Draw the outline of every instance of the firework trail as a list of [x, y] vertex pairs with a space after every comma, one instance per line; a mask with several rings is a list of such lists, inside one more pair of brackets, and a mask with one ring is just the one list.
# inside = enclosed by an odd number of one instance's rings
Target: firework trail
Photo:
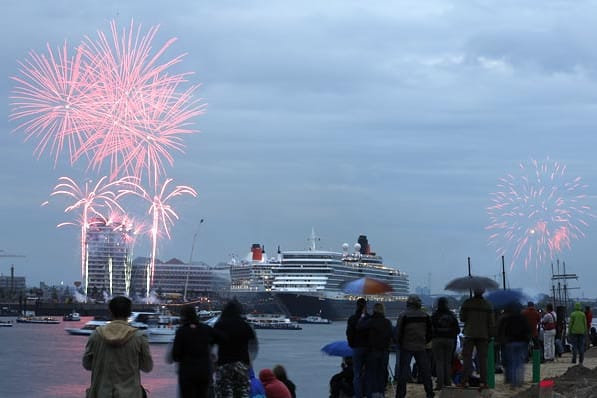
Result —
[[190, 127], [191, 119], [202, 114], [205, 108], [193, 95], [197, 89], [197, 85], [181, 90], [190, 73], [174, 73], [169, 70], [182, 61], [184, 54], [162, 62], [161, 58], [176, 39], [170, 39], [154, 53], [152, 43], [158, 31], [157, 27], [151, 27], [146, 35], [131, 21], [129, 29], [123, 29], [120, 34], [114, 21], [110, 23], [111, 37], [100, 31], [96, 40], [88, 37], [77, 48], [74, 56], [69, 56], [66, 44], [55, 56], [48, 45], [48, 56], [30, 52], [29, 59], [20, 63], [20, 76], [11, 78], [18, 83], [11, 97], [11, 120], [22, 121], [15, 130], [24, 130], [26, 140], [40, 137], [34, 152], [39, 158], [46, 150], [52, 153], [56, 164], [66, 146], [71, 165], [82, 158], [89, 159], [88, 167], [100, 172], [104, 165], [108, 168], [111, 181], [121, 176], [132, 175], [141, 179], [145, 174], [150, 184], [156, 185], [159, 177], [165, 175], [165, 164], [173, 165], [172, 151], [183, 152], [182, 135], [197, 132]]
[[119, 195], [126, 195], [130, 194], [138, 196], [145, 200], [150, 204], [148, 213], [151, 217], [152, 221], [150, 233], [152, 244], [152, 248], [149, 269], [147, 273], [147, 295], [153, 280], [155, 269], [155, 260], [157, 252], [157, 244], [158, 236], [164, 234], [170, 239], [170, 234], [169, 229], [179, 217], [169, 203], [173, 199], [182, 195], [190, 195], [195, 198], [198, 194], [194, 189], [188, 186], [176, 186], [170, 191], [168, 191], [168, 185], [174, 180], [168, 177], [161, 186], [156, 185], [154, 195], [149, 194], [141, 185], [131, 181], [127, 182], [128, 187], [120, 190]]
[[78, 223], [70, 222], [58, 223], [58, 227], [69, 225], [79, 225], [81, 229], [80, 235], [81, 253], [81, 270], [82, 276], [87, 283], [88, 271], [85, 256], [86, 233], [92, 222], [101, 221], [106, 219], [102, 212], [124, 211], [117, 201], [117, 191], [118, 187], [130, 183], [132, 177], [126, 177], [109, 183], [108, 177], [104, 176], [94, 183], [92, 180], [86, 180], [83, 187], [80, 186], [72, 179], [68, 177], [60, 177], [50, 196], [54, 196], [58, 195], [65, 196], [74, 202], [65, 208], [65, 214], [77, 210], [81, 211]]
[[542, 161], [532, 160], [526, 164], [521, 163], [519, 175], [510, 174], [500, 179], [497, 192], [491, 193], [491, 204], [487, 210], [491, 224], [485, 228], [491, 232], [489, 239], [491, 244], [497, 246], [496, 252], [499, 256], [504, 255], [511, 258], [510, 269], [517, 263], [522, 262], [526, 268], [531, 265], [538, 267], [554, 260], [565, 249], [570, 249], [572, 240], [584, 237], [584, 230], [588, 225], [587, 219], [595, 217], [587, 203], [587, 185], [582, 183], [580, 177], [567, 177], [566, 165], [548, 160]]

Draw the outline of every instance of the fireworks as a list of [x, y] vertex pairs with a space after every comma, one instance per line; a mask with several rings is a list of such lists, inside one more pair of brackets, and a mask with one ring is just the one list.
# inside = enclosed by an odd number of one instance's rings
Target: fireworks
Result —
[[[108, 178], [104, 176], [95, 183], [90, 180], [85, 180], [84, 187], [80, 187], [75, 181], [68, 177], [60, 177], [58, 182], [50, 196], [63, 195], [73, 200], [72, 204], [65, 208], [65, 212], [68, 213], [77, 210], [81, 210], [81, 214], [79, 218], [79, 223], [81, 230], [81, 268], [82, 274], [85, 278], [87, 275], [85, 256], [85, 246], [87, 229], [90, 227], [90, 220], [105, 219], [104, 212], [116, 210], [123, 211], [117, 200], [117, 192], [114, 190], [120, 185], [128, 182], [131, 178], [127, 177], [113, 182], [108, 182]], [[66, 225], [76, 225], [72, 222], [63, 222], [57, 226], [60, 227]]]
[[[19, 63], [19, 75], [12, 78], [16, 85], [12, 92], [10, 119], [19, 123], [15, 130], [23, 130], [25, 141], [38, 140], [33, 153], [39, 158], [47, 152], [54, 158], [54, 165], [65, 156], [71, 165], [79, 161], [88, 160], [87, 170], [107, 175], [94, 184], [89, 179], [81, 188], [69, 177], [61, 177], [51, 196], [65, 195], [74, 201], [64, 212], [82, 210], [78, 224], [81, 228], [82, 261], [82, 276], [87, 277], [85, 254], [85, 235], [92, 219], [101, 219], [108, 225], [116, 212], [127, 224], [119, 223], [119, 228], [133, 228], [118, 201], [122, 195], [133, 193], [151, 202], [149, 213], [152, 218], [151, 240], [152, 244], [151, 275], [155, 262], [157, 239], [162, 233], [170, 238], [169, 229], [178, 216], [168, 203], [172, 198], [184, 194], [197, 195], [194, 189], [186, 186], [177, 186], [167, 194], [167, 186], [173, 179], [167, 178], [161, 187], [158, 181], [166, 175], [166, 165], [173, 166], [173, 151], [183, 152], [182, 136], [196, 132], [191, 126], [193, 118], [202, 114], [205, 107], [194, 96], [198, 86], [183, 87], [191, 73], [173, 71], [172, 67], [182, 61], [184, 54], [163, 60], [165, 53], [176, 40], [172, 38], [159, 47], [152, 45], [159, 28], [153, 26], [145, 33], [131, 21], [129, 28], [120, 31], [114, 21], [110, 25], [110, 35], [99, 31], [96, 38], [86, 37], [71, 54], [67, 43], [53, 51], [48, 43], [46, 55], [31, 51], [27, 59]], [[147, 190], [157, 192], [152, 196], [147, 194]], [[67, 221], [60, 226], [75, 223]], [[149, 189], [143, 188], [142, 183], [146, 183]]]
[[497, 254], [511, 258], [511, 269], [517, 262], [522, 262], [526, 268], [531, 265], [537, 267], [553, 261], [562, 250], [571, 248], [572, 241], [584, 237], [583, 229], [588, 226], [587, 219], [595, 217], [586, 203], [587, 197], [585, 193], [587, 186], [582, 183], [580, 177], [567, 177], [565, 165], [548, 160], [542, 161], [532, 160], [526, 164], [520, 164], [520, 172], [516, 175], [510, 174], [500, 179], [497, 192], [491, 194], [492, 204], [487, 209], [491, 224], [486, 228], [491, 232], [490, 243], [497, 246]]
[[69, 150], [69, 157], [72, 162], [79, 147], [87, 141], [91, 126], [85, 116], [85, 111], [90, 105], [91, 97], [88, 90], [81, 64], [81, 52], [77, 51], [73, 57], [68, 54], [68, 47], [66, 43], [55, 55], [50, 46], [47, 46], [48, 55], [41, 55], [31, 51], [28, 60], [19, 63], [21, 76], [13, 78], [18, 84], [13, 91], [11, 98], [12, 109], [10, 116], [10, 120], [22, 120], [15, 130], [23, 130], [26, 141], [38, 137], [38, 143], [33, 153], [39, 158], [46, 150], [54, 155], [55, 165], [65, 147]]
[[149, 184], [155, 184], [159, 176], [165, 175], [165, 164], [173, 165], [172, 151], [183, 152], [182, 135], [197, 132], [189, 126], [193, 118], [203, 113], [204, 108], [198, 99], [193, 98], [197, 85], [181, 90], [190, 73], [172, 73], [171, 67], [181, 62], [183, 55], [161, 62], [165, 52], [176, 39], [170, 39], [156, 52], [152, 54], [152, 43], [157, 32], [157, 27], [150, 28], [146, 35], [131, 22], [129, 29], [119, 32], [115, 22], [111, 22], [111, 38], [100, 31], [97, 39], [86, 38], [77, 48], [74, 55], [69, 55], [67, 43], [55, 55], [48, 44], [48, 56], [31, 51], [28, 59], [20, 64], [20, 76], [12, 77], [17, 84], [11, 97], [11, 120], [22, 121], [15, 130], [24, 130], [26, 140], [40, 138], [34, 152], [38, 157], [47, 151], [54, 155], [55, 163], [66, 148], [71, 165], [82, 158], [89, 159], [89, 167], [97, 171], [107, 166], [111, 181], [121, 176], [132, 175], [142, 179], [146, 174]]
[[109, 164], [113, 179], [118, 174], [130, 174], [140, 178], [146, 173], [151, 183], [155, 184], [159, 176], [164, 175], [164, 160], [172, 166], [171, 150], [182, 152], [183, 145], [180, 135], [194, 133], [187, 125], [192, 118], [201, 114], [204, 109], [192, 96], [198, 86], [193, 86], [183, 92], [179, 92], [179, 86], [185, 82], [188, 73], [176, 74], [168, 73], [169, 69], [182, 60], [183, 54], [159, 64], [159, 59], [176, 39], [171, 39], [152, 56], [151, 45], [157, 31], [157, 27], [150, 28], [148, 34], [143, 36], [139, 27], [135, 29], [132, 21], [128, 29], [119, 34], [116, 24], [112, 21], [110, 38], [100, 31], [96, 40], [87, 37], [81, 46], [82, 55], [90, 69], [90, 82], [93, 86], [94, 106], [89, 111], [95, 127], [89, 138], [80, 148], [76, 156], [91, 154], [91, 166], [98, 170], [106, 160]]
[[129, 188], [120, 190], [121, 195], [131, 194], [141, 197], [150, 204], [148, 212], [152, 219], [151, 235], [152, 243], [152, 251], [150, 267], [147, 278], [147, 291], [149, 291], [150, 282], [153, 282], [153, 278], [155, 267], [155, 259], [157, 251], [157, 239], [162, 233], [170, 238], [169, 228], [179, 217], [169, 203], [174, 198], [183, 195], [189, 195], [196, 197], [197, 193], [194, 189], [188, 186], [177, 186], [171, 191], [167, 190], [168, 186], [173, 180], [169, 178], [165, 180], [162, 186], [156, 185], [154, 195], [149, 194], [144, 188], [134, 183], [128, 182]]

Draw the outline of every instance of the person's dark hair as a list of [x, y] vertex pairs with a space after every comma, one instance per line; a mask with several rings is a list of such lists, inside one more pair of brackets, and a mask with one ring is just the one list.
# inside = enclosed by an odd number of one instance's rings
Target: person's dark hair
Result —
[[378, 302], [373, 305], [373, 313], [384, 315], [385, 315], [385, 308], [383, 304]]
[[284, 367], [282, 365], [278, 364], [272, 369], [272, 370], [274, 374], [278, 380], [284, 381], [288, 380], [286, 371]]
[[357, 307], [357, 312], [362, 312], [366, 306], [366, 299], [362, 297], [361, 297], [356, 300]]
[[131, 315], [132, 303], [130, 299], [126, 297], [122, 296], [117, 296], [110, 300], [109, 305], [109, 309], [111, 313], [113, 318], [122, 319], [127, 318]]
[[547, 303], [549, 304], [546, 304], [546, 310], [549, 312], [553, 311], [553, 305], [551, 303]]
[[440, 297], [437, 301], [437, 310], [441, 312], [445, 312], [450, 310], [449, 307], [448, 303], [448, 299], [445, 297]]
[[197, 316], [196, 311], [194, 307], [190, 305], [184, 305], [181, 309], [180, 315], [181, 317], [182, 322], [186, 324], [198, 324], [199, 320]]
[[240, 318], [243, 312], [242, 305], [237, 299], [232, 299], [225, 305], [220, 316], [221, 319], [232, 318]]
[[533, 301], [530, 301], [527, 303], [527, 307], [532, 308], [534, 307], [534, 303]]

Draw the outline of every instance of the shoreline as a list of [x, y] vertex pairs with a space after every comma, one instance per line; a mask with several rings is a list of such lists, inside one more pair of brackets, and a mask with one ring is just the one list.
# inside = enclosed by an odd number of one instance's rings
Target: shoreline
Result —
[[[545, 362], [540, 365], [540, 380], [549, 379], [555, 379], [554, 393], [553, 397], [567, 397], [582, 398], [597, 397], [597, 347], [591, 347], [586, 352], [583, 366], [571, 363], [572, 352], [567, 352], [552, 362]], [[449, 387], [441, 391], [434, 391], [436, 397], [461, 397], [508, 398], [516, 397], [521, 398], [539, 397], [538, 383], [532, 383], [532, 362], [524, 364], [524, 383], [522, 387], [514, 389], [509, 385], [504, 383], [504, 374], [495, 374], [495, 388], [484, 390], [480, 393], [478, 389], [470, 388], [465, 390], [455, 387]], [[425, 392], [422, 384], [411, 383], [407, 384], [407, 397], [412, 398], [426, 398]], [[557, 377], [562, 377], [567, 372], [574, 374], [582, 374], [579, 378], [579, 383], [573, 383], [579, 390], [575, 388], [570, 389], [571, 381], [559, 383]], [[389, 392], [386, 396], [393, 397], [395, 393], [394, 387], [389, 387]], [[582, 388], [591, 390], [591, 395], [581, 391]], [[566, 392], [559, 391], [558, 384], [561, 388], [566, 387]]]

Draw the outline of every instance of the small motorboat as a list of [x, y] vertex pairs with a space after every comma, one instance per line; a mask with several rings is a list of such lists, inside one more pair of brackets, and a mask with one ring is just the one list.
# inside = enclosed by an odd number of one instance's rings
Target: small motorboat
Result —
[[13, 322], [9, 320], [5, 321], [4, 320], [0, 321], [0, 327], [11, 327], [13, 326]]
[[72, 335], [82, 335], [89, 336], [95, 331], [97, 327], [106, 325], [109, 321], [101, 319], [94, 319], [87, 322], [80, 328], [65, 328], [66, 332]]
[[45, 316], [21, 316], [16, 319], [17, 324], [18, 323], [43, 324], [59, 324], [60, 320], [53, 317]]
[[254, 329], [268, 329], [291, 330], [300, 330], [303, 328], [297, 323], [292, 321], [283, 314], [247, 314], [246, 317], [247, 322], [251, 324]]
[[302, 318], [298, 319], [298, 323], [307, 324], [330, 324], [332, 323], [329, 319], [323, 318], [320, 316], [309, 316]]
[[80, 321], [81, 319], [80, 315], [78, 312], [74, 311], [66, 315], [64, 315], [63, 320], [64, 321]]

